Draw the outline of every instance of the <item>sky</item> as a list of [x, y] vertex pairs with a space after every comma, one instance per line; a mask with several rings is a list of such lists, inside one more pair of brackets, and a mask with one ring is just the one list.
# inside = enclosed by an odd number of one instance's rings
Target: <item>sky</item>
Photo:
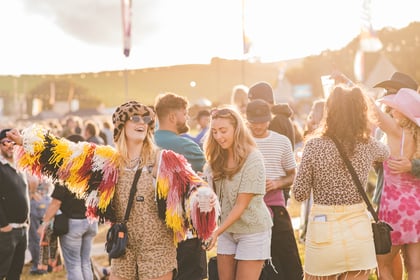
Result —
[[[123, 54], [123, 44], [121, 6], [120, 0], [74, 0], [68, 1], [46, 0], [39, 1], [29, 0], [2, 0], [0, 4], [0, 33], [2, 37], [0, 49], [0, 75], [45, 74], [63, 74], [157, 67], [185, 64], [207, 64], [214, 57], [229, 59], [243, 59], [242, 27], [253, 44], [250, 55], [258, 56], [263, 61], [277, 61], [316, 55], [325, 50], [336, 50], [343, 47], [359, 34], [361, 25], [362, 0], [167, 0], [132, 0], [131, 52], [127, 58]], [[416, 0], [371, 0], [371, 23], [375, 31], [385, 27], [402, 28], [414, 21], [420, 21]]]

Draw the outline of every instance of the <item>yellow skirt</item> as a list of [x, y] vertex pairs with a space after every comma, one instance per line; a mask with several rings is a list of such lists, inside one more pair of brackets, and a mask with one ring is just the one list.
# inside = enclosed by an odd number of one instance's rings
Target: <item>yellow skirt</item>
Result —
[[366, 203], [351, 205], [339, 205], [331, 206], [313, 204], [309, 218], [305, 248], [305, 263], [304, 268], [306, 273], [316, 276], [325, 276], [339, 274], [348, 271], [358, 271], [374, 269], [377, 265], [371, 225], [371, 220], [366, 209]]

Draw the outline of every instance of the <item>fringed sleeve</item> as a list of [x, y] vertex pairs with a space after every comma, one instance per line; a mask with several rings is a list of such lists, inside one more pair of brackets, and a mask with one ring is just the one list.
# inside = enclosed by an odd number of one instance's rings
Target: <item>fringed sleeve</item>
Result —
[[208, 239], [215, 229], [218, 213], [218, 207], [214, 207], [206, 212], [201, 212], [196, 202], [197, 188], [207, 187], [207, 183], [194, 172], [184, 156], [169, 150], [163, 150], [161, 156], [157, 178], [157, 200], [165, 200], [166, 204], [165, 221], [167, 226], [173, 230], [174, 234], [174, 243], [176, 244], [185, 239], [188, 228], [196, 232], [198, 237], [204, 239]]
[[75, 143], [63, 138], [56, 137], [39, 126], [32, 126], [22, 131], [23, 145], [17, 153], [18, 159], [17, 163], [22, 168], [38, 176], [42, 175], [50, 177], [54, 182], [58, 182], [65, 185], [71, 192], [75, 193], [78, 197], [86, 199], [87, 218], [99, 218], [101, 222], [109, 219], [110, 212], [110, 202], [114, 194], [115, 186], [118, 179], [117, 156], [115, 149], [110, 146], [98, 146], [92, 143], [84, 142]]

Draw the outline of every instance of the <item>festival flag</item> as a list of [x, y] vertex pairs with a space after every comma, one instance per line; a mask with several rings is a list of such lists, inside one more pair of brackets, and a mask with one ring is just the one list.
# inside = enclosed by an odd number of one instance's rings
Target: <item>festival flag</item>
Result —
[[131, 0], [121, 0], [122, 14], [123, 35], [123, 52], [126, 57], [128, 57], [130, 53], [131, 41]]
[[245, 25], [245, 0], [242, 0], [242, 36], [243, 50], [243, 54], [246, 55], [250, 53], [251, 50], [252, 42], [248, 35], [247, 37]]
[[369, 52], [376, 52], [382, 49], [383, 46], [372, 26], [372, 16], [371, 18], [372, 11], [371, 4], [371, 0], [363, 0], [362, 4], [361, 15], [361, 29], [359, 37], [359, 48], [356, 52], [354, 60], [354, 76], [358, 82], [363, 82], [365, 75], [365, 66], [364, 53]]
[[383, 46], [372, 26], [372, 19], [371, 15], [372, 11], [371, 6], [371, 0], [364, 0], [362, 5], [361, 18], [361, 30], [359, 40], [359, 49], [364, 52], [376, 52], [382, 49]]
[[251, 49], [252, 43], [250, 39], [245, 33], [244, 31], [243, 34], [243, 54], [245, 55], [249, 54]]

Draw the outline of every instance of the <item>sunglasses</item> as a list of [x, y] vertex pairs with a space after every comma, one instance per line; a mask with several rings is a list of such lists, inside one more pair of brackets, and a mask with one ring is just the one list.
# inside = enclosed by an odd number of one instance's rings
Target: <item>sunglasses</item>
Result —
[[231, 110], [227, 109], [215, 109], [211, 110], [211, 114], [210, 112], [212, 118], [225, 117], [233, 116]]
[[143, 116], [136, 115], [132, 116], [128, 119], [135, 123], [139, 123], [141, 120], [146, 124], [150, 124], [153, 120], [151, 116], [146, 116], [148, 115], [144, 116]]
[[1, 143], [3, 146], [8, 146], [13, 145], [11, 146], [15, 145], [15, 142], [7, 139], [6, 140], [2, 140]]

